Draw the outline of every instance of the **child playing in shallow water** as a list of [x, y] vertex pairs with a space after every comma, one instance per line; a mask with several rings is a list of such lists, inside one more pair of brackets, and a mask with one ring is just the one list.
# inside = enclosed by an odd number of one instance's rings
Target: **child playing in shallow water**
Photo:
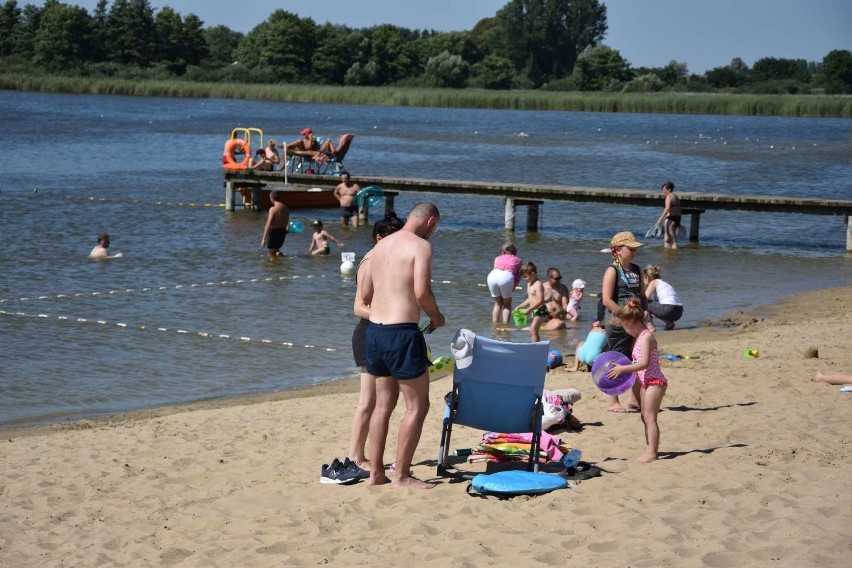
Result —
[[660, 369], [657, 342], [652, 331], [648, 330], [645, 325], [645, 313], [638, 301], [633, 298], [613, 314], [613, 321], [635, 338], [633, 346], [632, 357], [633, 363], [626, 365], [614, 365], [606, 372], [609, 379], [625, 373], [636, 372], [641, 388], [639, 397], [641, 417], [644, 427], [647, 447], [645, 453], [638, 458], [638, 462], [647, 463], [658, 459], [660, 431], [657, 419], [661, 403], [667, 389], [668, 381]]
[[567, 315], [570, 319], [570, 321], [577, 321], [580, 314], [580, 303], [583, 298], [586, 284], [582, 279], [575, 279], [572, 284], [572, 289], [569, 297], [569, 301], [567, 309]]
[[531, 337], [533, 342], [538, 342], [540, 339], [538, 331], [542, 325], [548, 318], [549, 314], [544, 297], [544, 288], [542, 283], [538, 278], [536, 265], [528, 261], [522, 266], [520, 271], [521, 277], [525, 279], [528, 285], [527, 289], [528, 297], [516, 308], [533, 317], [529, 327]]
[[319, 255], [330, 255], [330, 247], [328, 243], [329, 239], [341, 247], [344, 243], [340, 241], [327, 231], [323, 229], [323, 224], [319, 219], [311, 223], [314, 231], [309, 248], [309, 253], [314, 256]]

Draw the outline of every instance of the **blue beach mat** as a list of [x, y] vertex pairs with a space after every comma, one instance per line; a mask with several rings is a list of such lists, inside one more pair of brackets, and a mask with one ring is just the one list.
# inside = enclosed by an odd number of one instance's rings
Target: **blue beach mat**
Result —
[[493, 495], [507, 497], [518, 495], [531, 495], [547, 493], [554, 490], [567, 488], [569, 486], [566, 479], [558, 475], [516, 470], [504, 471], [491, 474], [478, 474], [471, 481], [467, 490], [470, 494], [472, 489], [480, 495]]

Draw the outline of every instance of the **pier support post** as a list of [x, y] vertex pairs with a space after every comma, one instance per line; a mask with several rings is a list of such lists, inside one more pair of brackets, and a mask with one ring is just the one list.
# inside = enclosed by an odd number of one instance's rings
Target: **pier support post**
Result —
[[225, 210], [231, 212], [235, 211], [235, 195], [236, 191], [233, 182], [228, 181], [224, 183], [225, 187]]
[[258, 186], [252, 186], [251, 189], [252, 209], [256, 211], [260, 211], [262, 207], [262, 189]]
[[846, 251], [848, 252], [852, 252], [852, 218], [848, 215], [844, 215], [844, 222], [847, 228]]
[[527, 229], [528, 232], [537, 232], [539, 216], [539, 209], [541, 202], [528, 202]]
[[527, 206], [527, 224], [526, 226], [527, 232], [537, 232], [538, 228], [539, 214], [540, 207], [544, 201], [541, 200], [515, 200], [514, 203], [515, 209], [519, 206]]
[[706, 211], [702, 210], [694, 210], [688, 210], [683, 212], [689, 212], [691, 216], [689, 235], [689, 242], [699, 242], [700, 220], [700, 215]]
[[504, 229], [510, 232], [514, 232], [515, 226], [515, 219], [516, 211], [514, 198], [506, 197], [504, 201], [505, 205], [504, 216]]

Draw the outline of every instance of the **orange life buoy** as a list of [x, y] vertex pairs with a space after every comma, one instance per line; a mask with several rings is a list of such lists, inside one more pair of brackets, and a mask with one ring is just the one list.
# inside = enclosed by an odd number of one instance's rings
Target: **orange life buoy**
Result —
[[[232, 138], [226, 142], [222, 159], [224, 169], [240, 170], [248, 167], [251, 156], [251, 149], [246, 140], [238, 138]], [[243, 152], [244, 156], [241, 162], [237, 162], [236, 155], [238, 148]]]

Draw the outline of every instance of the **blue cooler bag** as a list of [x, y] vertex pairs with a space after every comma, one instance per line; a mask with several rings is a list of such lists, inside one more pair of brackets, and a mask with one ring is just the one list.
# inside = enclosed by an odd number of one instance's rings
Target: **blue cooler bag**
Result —
[[519, 495], [530, 495], [547, 493], [554, 490], [568, 488], [567, 480], [555, 474], [536, 473], [528, 471], [509, 470], [490, 474], [478, 474], [472, 480], [467, 490], [469, 494], [472, 489], [480, 495], [510, 496]]

